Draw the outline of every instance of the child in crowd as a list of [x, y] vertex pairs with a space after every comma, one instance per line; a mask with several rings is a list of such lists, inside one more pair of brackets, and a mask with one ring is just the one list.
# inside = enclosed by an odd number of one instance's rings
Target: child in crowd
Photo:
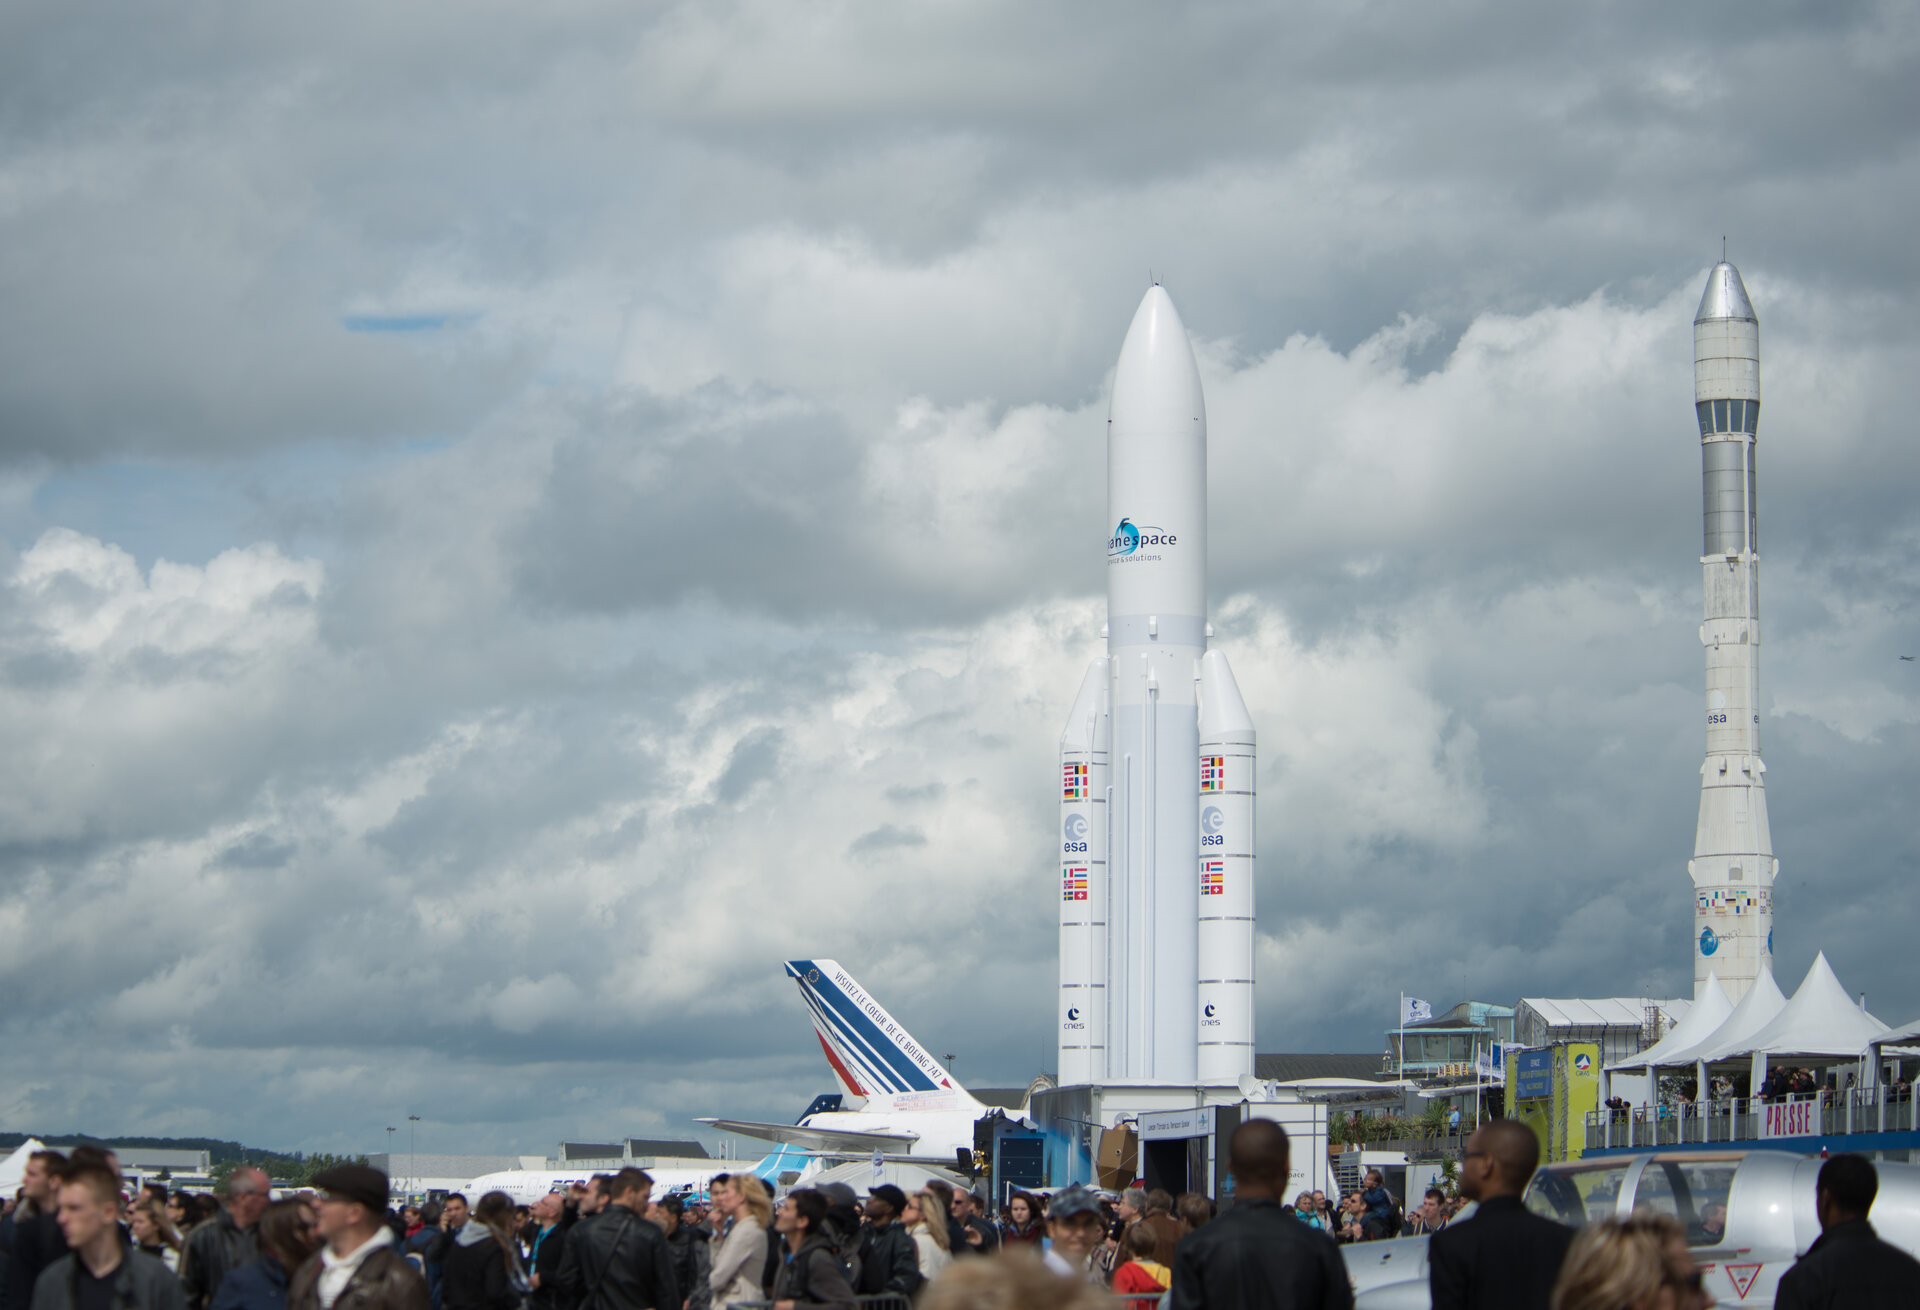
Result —
[[1149, 1224], [1139, 1220], [1127, 1228], [1122, 1240], [1130, 1258], [1115, 1270], [1112, 1285], [1113, 1293], [1122, 1296], [1132, 1294], [1137, 1298], [1130, 1302], [1129, 1310], [1155, 1310], [1157, 1297], [1170, 1288], [1171, 1272], [1168, 1267], [1151, 1259], [1158, 1242], [1158, 1235]]

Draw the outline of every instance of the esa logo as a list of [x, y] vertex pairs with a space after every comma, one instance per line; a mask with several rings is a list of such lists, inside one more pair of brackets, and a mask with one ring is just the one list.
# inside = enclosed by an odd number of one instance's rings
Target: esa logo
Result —
[[1201, 1022], [1201, 1027], [1220, 1027], [1220, 1021], [1217, 1016], [1217, 1008], [1214, 1004], [1210, 1003], [1203, 1007], [1203, 1016]]
[[1063, 853], [1085, 853], [1088, 849], [1087, 839], [1090, 825], [1086, 817], [1078, 812], [1067, 815], [1063, 824]]
[[1200, 818], [1201, 836], [1200, 841], [1201, 847], [1215, 847], [1224, 845], [1225, 839], [1222, 831], [1226, 821], [1223, 811], [1215, 806], [1208, 806], [1202, 812]]
[[1066, 1021], [1062, 1024], [1063, 1029], [1078, 1030], [1084, 1029], [1085, 1025], [1081, 1018], [1081, 1010], [1077, 1007], [1069, 1007], [1066, 1012]]

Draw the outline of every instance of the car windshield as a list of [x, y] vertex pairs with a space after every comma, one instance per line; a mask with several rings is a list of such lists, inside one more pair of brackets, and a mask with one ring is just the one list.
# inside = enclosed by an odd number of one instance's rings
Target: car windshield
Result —
[[1609, 1159], [1591, 1164], [1550, 1165], [1536, 1173], [1525, 1196], [1525, 1203], [1531, 1211], [1573, 1227], [1581, 1227], [1592, 1221], [1614, 1214], [1631, 1159]]
[[1738, 1159], [1679, 1159], [1656, 1157], [1650, 1161], [1636, 1184], [1632, 1209], [1667, 1214], [1677, 1219], [1686, 1230], [1689, 1246], [1714, 1246], [1723, 1240], [1726, 1228], [1729, 1195]]

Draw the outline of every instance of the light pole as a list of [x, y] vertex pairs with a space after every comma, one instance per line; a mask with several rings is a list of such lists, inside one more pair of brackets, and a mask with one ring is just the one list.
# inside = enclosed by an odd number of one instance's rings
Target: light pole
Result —
[[417, 1181], [417, 1161], [414, 1148], [415, 1142], [414, 1131], [414, 1125], [420, 1121], [420, 1116], [410, 1114], [408, 1118], [409, 1122], [409, 1149], [410, 1153], [408, 1194], [411, 1194], [413, 1184]]
[[391, 1170], [391, 1159], [393, 1143], [393, 1135], [397, 1130], [392, 1126], [388, 1126], [385, 1130], [387, 1134], [387, 1163], [389, 1171]]

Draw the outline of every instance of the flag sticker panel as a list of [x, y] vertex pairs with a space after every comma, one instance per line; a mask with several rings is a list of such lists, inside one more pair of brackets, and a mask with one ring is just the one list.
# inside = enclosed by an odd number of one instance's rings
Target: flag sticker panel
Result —
[[1087, 799], [1089, 794], [1088, 780], [1089, 766], [1084, 763], [1068, 763], [1063, 766], [1063, 781], [1062, 799], [1067, 801]]
[[1087, 866], [1071, 866], [1062, 868], [1062, 901], [1084, 901], [1088, 899], [1089, 871]]
[[1224, 862], [1220, 860], [1209, 860], [1202, 863], [1200, 892], [1204, 895], [1224, 895]]
[[1200, 760], [1200, 791], [1205, 792], [1223, 791], [1225, 779], [1224, 756], [1215, 756], [1202, 756]]

